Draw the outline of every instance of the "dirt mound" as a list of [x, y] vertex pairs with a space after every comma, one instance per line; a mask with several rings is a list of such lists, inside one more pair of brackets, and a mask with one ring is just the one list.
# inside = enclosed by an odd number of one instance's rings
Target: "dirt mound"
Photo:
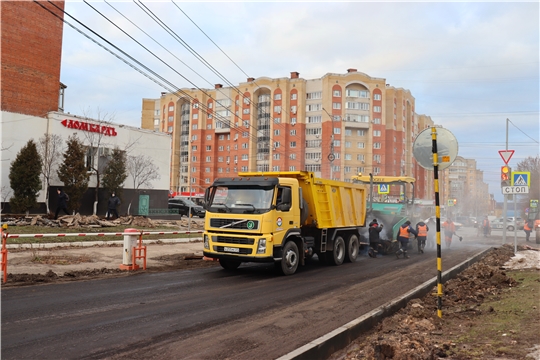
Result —
[[[484, 308], [480, 306], [486, 297], [499, 297], [507, 289], [518, 286], [518, 282], [507, 275], [502, 266], [514, 256], [512, 246], [502, 246], [491, 251], [481, 260], [464, 271], [456, 278], [448, 281], [443, 285], [442, 312], [442, 318], [437, 317], [437, 291], [436, 286], [431, 293], [422, 298], [410, 301], [408, 305], [393, 316], [384, 319], [378, 326], [349, 345], [345, 350], [335, 353], [330, 359], [336, 360], [371, 359], [427, 359], [450, 358], [476, 358], [474, 357], [463, 357], [459, 354], [456, 343], [451, 340], [453, 334], [469, 327], [483, 325], [475, 323], [475, 318], [484, 313], [490, 313], [496, 311], [490, 306]], [[508, 339], [510, 345], [516, 341]], [[485, 344], [488, 348], [491, 344]]]

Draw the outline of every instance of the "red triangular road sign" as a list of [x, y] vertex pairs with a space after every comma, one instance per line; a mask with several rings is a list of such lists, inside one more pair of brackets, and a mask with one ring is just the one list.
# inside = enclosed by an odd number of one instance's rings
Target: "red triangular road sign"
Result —
[[499, 150], [499, 153], [501, 157], [505, 163], [505, 164], [509, 164], [508, 163], [513, 155], [514, 154], [514, 150]]

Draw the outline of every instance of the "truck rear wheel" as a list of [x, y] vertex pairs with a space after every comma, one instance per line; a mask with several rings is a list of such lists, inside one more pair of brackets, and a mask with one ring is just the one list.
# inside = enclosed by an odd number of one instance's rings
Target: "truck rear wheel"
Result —
[[288, 241], [283, 248], [281, 261], [275, 263], [277, 269], [281, 274], [286, 275], [291, 275], [295, 273], [298, 267], [299, 263], [299, 253], [297, 245], [294, 241]]
[[219, 259], [219, 262], [222, 267], [226, 270], [235, 270], [240, 266], [241, 262], [240, 261], [221, 259]]
[[340, 265], [344, 262], [346, 250], [345, 243], [344, 239], [340, 236], [336, 237], [334, 242], [333, 251], [329, 252], [326, 253], [327, 257], [327, 261], [331, 264], [336, 266]]
[[358, 237], [354, 234], [352, 234], [348, 239], [346, 245], [346, 250], [345, 259], [347, 262], [351, 262], [351, 263], [356, 261], [359, 251], [359, 241]]

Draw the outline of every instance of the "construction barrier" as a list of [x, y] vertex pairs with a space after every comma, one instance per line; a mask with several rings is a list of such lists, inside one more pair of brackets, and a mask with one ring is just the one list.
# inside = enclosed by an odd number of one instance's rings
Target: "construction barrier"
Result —
[[7, 237], [7, 233], [3, 231], [6, 229], [3, 226], [1, 229], [0, 227], [0, 232], [2, 240], [2, 244], [1, 253], [2, 257], [1, 266], [1, 270], [3, 273], [3, 282], [6, 283], [7, 281], [7, 254], [8, 254], [6, 245]]
[[[136, 270], [140, 268], [136, 263], [136, 259], [142, 259], [143, 263], [143, 269], [146, 270], [147, 247], [143, 245], [143, 235], [166, 235], [189, 234], [202, 234], [203, 230], [197, 231], [176, 231], [154, 232], [140, 231], [136, 229], [128, 229], [124, 232], [118, 233], [76, 233], [46, 234], [11, 234], [7, 233], [5, 228], [1, 228], [2, 244], [1, 254], [2, 252], [1, 270], [3, 273], [3, 282], [7, 282], [7, 263], [8, 253], [6, 245], [7, 238], [35, 238], [58, 237], [79, 237], [94, 236], [98, 237], [105, 236], [123, 236], [127, 237], [138, 236], [138, 246], [131, 246], [127, 249], [128, 257], [123, 259], [123, 263], [120, 265], [120, 269], [125, 270]], [[132, 239], [126, 240], [126, 237], [124, 240], [124, 255], [126, 252], [126, 244], [133, 241]]]

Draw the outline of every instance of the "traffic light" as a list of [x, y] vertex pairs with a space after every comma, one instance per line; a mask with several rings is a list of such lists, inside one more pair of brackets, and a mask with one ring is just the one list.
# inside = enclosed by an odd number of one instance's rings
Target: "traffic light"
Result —
[[505, 165], [501, 167], [501, 186], [510, 186], [510, 182], [511, 168], [507, 165]]

